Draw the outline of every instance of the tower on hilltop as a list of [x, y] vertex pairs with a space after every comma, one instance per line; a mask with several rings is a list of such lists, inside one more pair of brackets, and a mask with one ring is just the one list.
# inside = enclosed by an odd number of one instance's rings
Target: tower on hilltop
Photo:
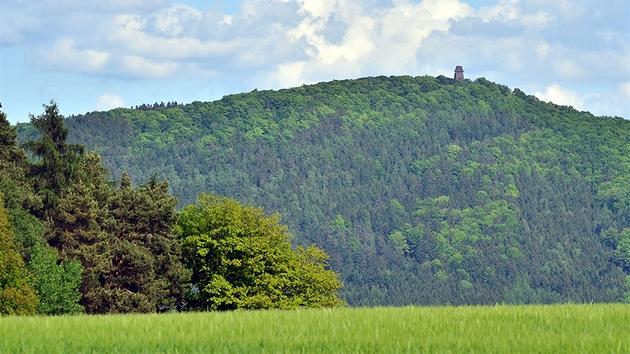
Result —
[[462, 66], [456, 66], [455, 70], [454, 79], [456, 80], [463, 81], [464, 79], [464, 71]]

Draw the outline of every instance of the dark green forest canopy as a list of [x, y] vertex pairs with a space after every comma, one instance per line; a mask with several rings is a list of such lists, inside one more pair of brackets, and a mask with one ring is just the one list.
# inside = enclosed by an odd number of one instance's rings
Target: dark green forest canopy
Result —
[[[366, 305], [591, 302], [629, 301], [630, 285], [630, 122], [621, 118], [600, 117], [568, 107], [545, 103], [520, 91], [482, 79], [458, 81], [447, 78], [399, 76], [336, 81], [276, 91], [259, 91], [227, 96], [220, 100], [147, 110], [118, 109], [67, 118], [69, 141], [97, 151], [115, 179], [125, 170], [137, 185], [154, 176], [168, 180], [171, 192], [179, 198], [180, 205], [192, 204], [201, 192], [215, 192], [281, 215], [299, 245], [317, 244], [331, 256], [331, 268], [341, 273], [345, 286], [340, 296], [351, 305]], [[29, 125], [18, 125], [21, 140], [33, 135]]]

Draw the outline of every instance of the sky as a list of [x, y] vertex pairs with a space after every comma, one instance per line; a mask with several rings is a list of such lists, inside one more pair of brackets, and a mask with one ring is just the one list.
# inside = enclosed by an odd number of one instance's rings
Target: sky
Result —
[[467, 79], [482, 77], [557, 104], [567, 105], [598, 115], [630, 117], [630, 0], [241, 0], [237, 1], [159, 0], [3, 0], [0, 4], [0, 103], [10, 122], [28, 122], [29, 114], [40, 115], [43, 111], [42, 105], [54, 98], [64, 116], [159, 102], [213, 101], [229, 94], [268, 89], [280, 89], [325, 81], [384, 75], [452, 76], [455, 66], [462, 65]]

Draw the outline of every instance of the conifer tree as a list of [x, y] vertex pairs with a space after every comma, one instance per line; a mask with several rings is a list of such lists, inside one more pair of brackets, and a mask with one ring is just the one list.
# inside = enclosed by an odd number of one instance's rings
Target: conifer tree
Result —
[[[0, 159], [3, 163], [10, 162], [22, 162], [26, 159], [24, 153], [19, 148], [17, 142], [17, 133], [15, 127], [12, 127], [4, 112], [0, 111]], [[0, 109], [2, 106], [0, 103]]]
[[27, 212], [27, 210], [41, 208], [41, 199], [36, 196], [32, 186], [26, 175], [28, 167], [28, 161], [25, 152], [18, 146], [16, 129], [10, 125], [5, 113], [0, 110], [0, 190], [4, 195], [4, 204], [7, 210], [7, 214], [14, 224], [14, 231], [17, 242], [22, 244], [21, 252], [24, 260], [28, 261], [31, 247], [36, 244], [43, 231], [40, 222]]
[[109, 211], [109, 199], [112, 193], [111, 187], [105, 178], [107, 171], [102, 167], [99, 156], [93, 151], [84, 156], [81, 166], [78, 180], [73, 184], [63, 189], [63, 195], [55, 208], [55, 213], [51, 215], [47, 237], [49, 244], [58, 250], [62, 260], [69, 262], [79, 261], [82, 266], [82, 272], [80, 290], [83, 295], [80, 303], [88, 313], [102, 313], [107, 306], [108, 301], [104, 281], [105, 275], [113, 272], [112, 253], [111, 246], [113, 242], [114, 221]]
[[110, 201], [110, 210], [115, 221], [114, 237], [112, 246], [114, 271], [105, 277], [106, 287], [112, 292], [110, 312], [151, 312], [159, 308], [173, 308], [182, 301], [190, 278], [190, 271], [184, 267], [181, 258], [181, 247], [174, 229], [177, 216], [175, 210], [178, 199], [168, 194], [168, 182], [158, 182], [154, 176], [148, 183], [137, 188], [133, 188], [127, 174], [123, 173], [120, 187], [114, 193]]
[[43, 201], [43, 209], [35, 211], [38, 216], [48, 218], [52, 215], [64, 188], [69, 186], [78, 179], [79, 175], [82, 157], [84, 153], [84, 146], [77, 144], [67, 144], [68, 129], [63, 126], [64, 118], [59, 112], [56, 102], [51, 100], [49, 105], [43, 105], [44, 113], [37, 117], [30, 115], [31, 124], [39, 131], [40, 135], [38, 139], [28, 142], [23, 146], [35, 156], [36, 162], [32, 167], [31, 174], [34, 178], [35, 188], [41, 196]]
[[26, 178], [26, 171], [28, 167], [28, 160], [25, 152], [19, 146], [17, 140], [17, 133], [15, 127], [11, 126], [4, 112], [0, 111], [0, 189], [4, 194], [5, 205], [8, 209], [12, 209], [20, 207], [27, 209], [37, 209], [42, 208], [41, 199], [36, 196], [32, 186]]
[[111, 235], [101, 226], [108, 221], [108, 211], [105, 205], [99, 204], [94, 195], [93, 185], [87, 185], [82, 181], [66, 190], [64, 197], [59, 201], [48, 232], [49, 243], [59, 250], [61, 259], [69, 261], [79, 260], [84, 268], [82, 277], [81, 290], [83, 296], [81, 303], [88, 312], [92, 312], [94, 299], [100, 297], [102, 285], [102, 275], [111, 272], [112, 267], [111, 260], [110, 240]]
[[80, 180], [66, 191], [58, 206], [51, 237], [49, 241], [59, 249], [63, 259], [79, 259], [84, 267], [81, 289], [83, 296], [81, 303], [88, 313], [154, 312], [159, 308], [175, 308], [175, 303], [183, 299], [191, 272], [182, 265], [180, 245], [174, 232], [177, 199], [168, 194], [168, 183], [154, 180], [135, 189], [125, 172], [122, 177], [120, 188], [112, 189], [104, 178], [104, 173], [98, 155], [90, 153], [85, 156]]

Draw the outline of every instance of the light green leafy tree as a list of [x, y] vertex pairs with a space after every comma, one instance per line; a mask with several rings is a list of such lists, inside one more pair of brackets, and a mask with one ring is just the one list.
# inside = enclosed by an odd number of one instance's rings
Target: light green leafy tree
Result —
[[82, 313], [84, 308], [79, 302], [83, 296], [79, 290], [83, 268], [81, 264], [78, 260], [64, 261], [58, 264], [58, 254], [56, 250], [43, 243], [39, 243], [32, 250], [32, 257], [29, 263], [29, 269], [33, 272], [34, 276], [33, 288], [36, 290], [39, 296], [39, 301], [36, 309], [37, 313], [49, 315], [75, 314]]
[[328, 255], [316, 246], [291, 248], [290, 239], [286, 226], [279, 224], [279, 215], [266, 216], [262, 209], [243, 205], [233, 199], [212, 194], [201, 194], [196, 204], [187, 206], [182, 209], [178, 223], [183, 241], [185, 259], [193, 271], [193, 280], [199, 290], [199, 307], [215, 310], [287, 308], [312, 307], [333, 307], [344, 304], [335, 294], [343, 285], [337, 274], [328, 268]]
[[4, 205], [2, 192], [0, 195], [0, 315], [25, 315], [34, 314], [38, 298], [30, 285], [30, 280], [31, 276], [18, 251], [14, 239], [13, 229], [9, 223]]

